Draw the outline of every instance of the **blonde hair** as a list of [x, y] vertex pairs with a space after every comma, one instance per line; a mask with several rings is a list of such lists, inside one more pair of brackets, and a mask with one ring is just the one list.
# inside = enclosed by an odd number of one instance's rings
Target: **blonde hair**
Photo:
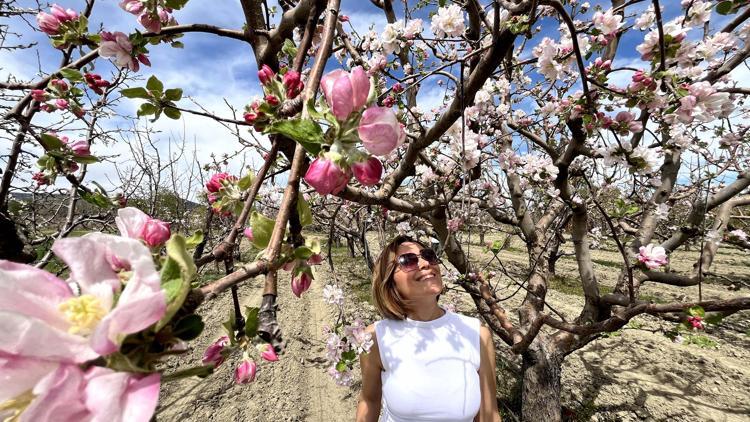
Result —
[[409, 300], [402, 297], [397, 291], [393, 276], [396, 266], [396, 262], [397, 252], [400, 245], [406, 243], [414, 243], [426, 248], [424, 244], [407, 236], [400, 235], [386, 245], [375, 262], [371, 286], [374, 305], [382, 317], [389, 319], [405, 320], [409, 306]]

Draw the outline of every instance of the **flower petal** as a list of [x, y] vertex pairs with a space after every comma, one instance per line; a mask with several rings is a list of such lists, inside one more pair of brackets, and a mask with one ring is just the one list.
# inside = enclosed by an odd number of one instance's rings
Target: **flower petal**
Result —
[[0, 352], [0, 403], [2, 403], [32, 389], [43, 377], [56, 369], [59, 363], [54, 361], [30, 358], [11, 355]]
[[117, 275], [112, 268], [112, 264], [107, 259], [107, 249], [102, 247], [100, 243], [94, 241], [86, 236], [66, 238], [57, 240], [52, 247], [53, 252], [70, 267], [72, 280], [78, 283], [84, 293], [92, 286], [99, 283], [106, 283], [115, 291], [119, 291], [121, 283]]
[[57, 309], [58, 304], [73, 296], [71, 290], [66, 283], [49, 273], [31, 266], [7, 261], [0, 261], [0, 310], [26, 316], [44, 321], [52, 326], [66, 331], [69, 326]]
[[93, 415], [92, 422], [148, 422], [153, 414], [156, 407], [160, 383], [160, 374], [156, 373], [141, 377], [132, 374], [121, 372], [115, 372], [105, 368], [95, 367], [86, 372], [87, 384], [85, 390], [85, 403]]
[[40, 421], [75, 422], [88, 420], [88, 412], [82, 400], [81, 393], [84, 381], [83, 373], [76, 365], [60, 365], [56, 370], [41, 380], [35, 387], [33, 391], [36, 397], [22, 415], [20, 421]]
[[89, 346], [86, 338], [57, 329], [43, 321], [26, 317], [18, 314], [0, 311], [0, 352], [21, 357], [29, 357], [73, 363], [81, 363], [94, 359], [99, 356]]

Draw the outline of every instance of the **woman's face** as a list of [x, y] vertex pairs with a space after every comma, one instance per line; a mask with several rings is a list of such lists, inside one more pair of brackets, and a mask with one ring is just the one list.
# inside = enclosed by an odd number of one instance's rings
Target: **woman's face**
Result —
[[[419, 255], [418, 269], [409, 272], [405, 271], [397, 264], [394, 270], [393, 279], [397, 290], [402, 297], [409, 300], [416, 300], [429, 297], [434, 298], [442, 292], [443, 287], [439, 264], [432, 265]], [[409, 253], [420, 254], [422, 247], [417, 243], [407, 242], [399, 245], [396, 255], [396, 260], [401, 254]]]

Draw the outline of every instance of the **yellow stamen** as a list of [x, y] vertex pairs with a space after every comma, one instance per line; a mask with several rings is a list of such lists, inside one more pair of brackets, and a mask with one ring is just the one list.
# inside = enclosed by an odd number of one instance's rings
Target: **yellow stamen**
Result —
[[30, 390], [14, 398], [8, 400], [0, 404], [0, 417], [3, 417], [3, 422], [15, 422], [20, 420], [20, 416], [30, 404], [35, 397]]
[[86, 294], [81, 296], [72, 298], [60, 304], [58, 308], [65, 316], [67, 320], [72, 325], [67, 331], [72, 334], [87, 335], [91, 334], [98, 323], [106, 314], [105, 308], [103, 308], [99, 299], [92, 295]]

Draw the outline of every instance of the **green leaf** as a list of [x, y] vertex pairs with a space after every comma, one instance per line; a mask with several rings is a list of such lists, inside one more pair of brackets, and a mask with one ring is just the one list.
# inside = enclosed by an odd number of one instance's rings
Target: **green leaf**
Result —
[[195, 314], [191, 314], [184, 317], [175, 323], [173, 333], [177, 338], [187, 341], [197, 338], [205, 327], [205, 325], [200, 316]]
[[343, 361], [339, 361], [336, 365], [336, 370], [340, 372], [343, 372], [347, 370], [347, 366], [345, 362]]
[[236, 344], [235, 327], [235, 321], [236, 319], [233, 306], [230, 306], [228, 319], [222, 323], [223, 328], [224, 327], [231, 344], [234, 345]]
[[251, 214], [250, 223], [253, 233], [253, 243], [257, 248], [262, 249], [267, 247], [274, 229], [275, 221], [255, 211]]
[[192, 235], [186, 239], [186, 245], [188, 249], [190, 249], [194, 248], [203, 241], [204, 237], [203, 233], [200, 229]]
[[[138, 117], [143, 116], [155, 114], [160, 111], [160, 108], [151, 103], [146, 102], [142, 104], [137, 113]], [[157, 117], [158, 119], [158, 114]]]
[[80, 82], [84, 80], [83, 76], [79, 70], [68, 68], [63, 68], [65, 69], [61, 69], [59, 73], [65, 78], [71, 81], [72, 82]]
[[248, 339], [252, 339], [257, 335], [257, 331], [259, 327], [259, 318], [258, 316], [259, 312], [259, 308], [255, 307], [246, 307], [245, 324], [245, 334]]
[[150, 94], [145, 88], [141, 87], [135, 87], [133, 88], [128, 88], [120, 90], [120, 94], [127, 98], [139, 98], [146, 99], [150, 98]]
[[310, 258], [313, 254], [312, 250], [309, 247], [305, 246], [301, 246], [294, 249], [294, 255], [296, 258], [306, 260]]
[[699, 306], [693, 306], [688, 309], [688, 314], [692, 316], [698, 316], [702, 318], [705, 317], [705, 312], [703, 308]]
[[313, 240], [307, 239], [306, 244], [314, 254], [319, 254], [321, 251], [321, 245], [319, 240], [317, 239], [311, 239]]
[[171, 47], [176, 48], [184, 48], [184, 43], [183, 43], [179, 41], [175, 41], [171, 43]]
[[180, 308], [184, 302], [190, 290], [192, 281], [197, 271], [191, 256], [188, 252], [185, 238], [181, 235], [174, 233], [166, 244], [167, 260], [162, 268], [161, 275], [162, 287], [165, 291], [167, 303], [167, 308], [165, 314], [156, 326], [157, 331], [164, 327], [172, 318]]
[[176, 120], [180, 118], [181, 117], [181, 113], [178, 109], [171, 107], [168, 106], [163, 108], [163, 111], [166, 116], [174, 120]]
[[318, 123], [310, 120], [294, 119], [277, 121], [270, 125], [265, 129], [264, 133], [269, 134], [280, 134], [289, 138], [299, 143], [311, 154], [315, 156], [320, 152], [321, 148], [320, 144], [324, 142], [323, 132]]
[[281, 50], [283, 54], [284, 54], [292, 58], [294, 58], [297, 54], [298, 49], [294, 43], [291, 39], [287, 38], [284, 43]]
[[165, 3], [166, 6], [173, 9], [180, 9], [189, 1], [187, 0], [166, 0]]
[[79, 189], [78, 193], [82, 199], [98, 207], [103, 208], [109, 208], [112, 204], [111, 200], [105, 195], [99, 192], [87, 192], [82, 189]]
[[171, 89], [167, 89], [164, 93], [164, 98], [171, 101], [178, 101], [182, 98], [183, 92], [183, 90], [179, 88], [173, 88]]
[[74, 156], [73, 155], [72, 160], [78, 163], [85, 164], [89, 164], [97, 162], [99, 162], [99, 160], [97, 157], [90, 155], [87, 156]]
[[733, 2], [731, 1], [723, 1], [717, 4], [715, 9], [717, 13], [723, 15], [727, 15], [731, 13], [733, 8]]
[[164, 87], [162, 82], [153, 74], [147, 81], [146, 88], [154, 94], [159, 94], [155, 96], [161, 97]]
[[341, 355], [343, 360], [351, 362], [355, 360], [357, 355], [355, 350], [349, 350], [347, 351], [342, 353], [342, 355]]
[[238, 182], [238, 186], [240, 190], [246, 190], [250, 188], [255, 177], [255, 175], [251, 172], [241, 178]]
[[57, 150], [61, 149], [65, 146], [64, 142], [55, 136], [47, 134], [42, 134], [40, 137], [40, 141], [43, 146], [46, 150]]
[[297, 201], [297, 211], [300, 219], [300, 223], [303, 227], [309, 225], [313, 223], [313, 218], [310, 206], [304, 198], [302, 194], [299, 194]]

